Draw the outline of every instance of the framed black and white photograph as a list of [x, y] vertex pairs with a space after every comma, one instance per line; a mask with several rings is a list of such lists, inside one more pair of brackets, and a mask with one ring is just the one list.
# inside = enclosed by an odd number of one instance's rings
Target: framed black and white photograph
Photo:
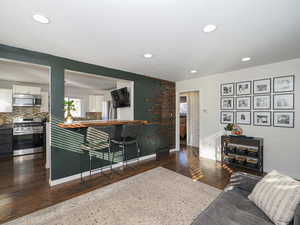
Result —
[[229, 98], [224, 98], [226, 97], [222, 98], [221, 99], [221, 110], [233, 110], [234, 108], [234, 99], [233, 97]]
[[256, 95], [258, 96], [253, 96], [253, 109], [256, 110], [262, 110], [271, 109], [271, 96], [269, 95]]
[[221, 124], [225, 124], [234, 123], [234, 112], [232, 111], [221, 111]]
[[269, 111], [254, 111], [253, 114], [253, 125], [258, 126], [271, 126], [271, 112]]
[[273, 126], [276, 127], [294, 128], [294, 112], [273, 112]]
[[233, 96], [234, 94], [234, 83], [228, 83], [224, 84], [221, 84], [221, 96]]
[[253, 94], [266, 94], [271, 93], [271, 79], [261, 79], [259, 80], [254, 80], [253, 83]]
[[274, 93], [286, 92], [290, 92], [294, 91], [295, 82], [294, 84], [295, 76], [293, 75], [289, 75], [291, 76], [287, 76], [275, 77], [273, 80]]
[[250, 110], [251, 108], [251, 98], [250, 96], [248, 97], [237, 97], [236, 100], [236, 109], [239, 110]]
[[237, 82], [236, 85], [236, 94], [237, 96], [244, 95], [251, 95], [251, 89], [252, 91], [251, 86], [252, 82], [250, 81], [246, 81], [242, 82]]
[[236, 123], [240, 125], [251, 125], [251, 112], [249, 111], [237, 111], [236, 114]]
[[276, 110], [289, 110], [294, 109], [294, 94], [276, 94], [274, 95], [273, 96], [273, 109]]

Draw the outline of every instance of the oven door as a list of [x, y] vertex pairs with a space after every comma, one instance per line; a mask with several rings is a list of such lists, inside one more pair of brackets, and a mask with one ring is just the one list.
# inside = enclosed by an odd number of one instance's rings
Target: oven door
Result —
[[44, 134], [40, 133], [41, 134], [32, 134], [14, 135], [13, 138], [13, 145], [14, 155], [19, 155], [30, 154], [40, 152], [44, 150], [43, 147], [43, 140]]

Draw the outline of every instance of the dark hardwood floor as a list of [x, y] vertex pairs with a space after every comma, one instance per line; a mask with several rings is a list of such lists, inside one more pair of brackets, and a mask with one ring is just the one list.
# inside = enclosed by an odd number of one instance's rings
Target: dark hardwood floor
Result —
[[114, 173], [111, 179], [106, 176], [99, 174], [94, 175], [86, 184], [81, 184], [79, 180], [72, 181], [64, 184], [57, 185], [53, 187], [49, 187], [48, 182], [48, 172], [44, 169], [45, 161], [43, 154], [36, 158], [30, 156], [18, 157], [6, 159], [0, 159], [0, 223], [2, 223], [52, 205], [104, 186], [157, 167], [161, 166], [192, 178], [196, 181], [200, 181], [220, 189], [223, 189], [228, 182], [232, 170], [226, 167], [222, 168], [218, 162], [209, 159], [199, 158], [198, 149], [189, 147], [182, 147], [181, 151], [171, 153], [169, 157], [164, 157], [157, 161], [153, 159], [141, 162], [137, 171], [127, 167], [120, 175]]

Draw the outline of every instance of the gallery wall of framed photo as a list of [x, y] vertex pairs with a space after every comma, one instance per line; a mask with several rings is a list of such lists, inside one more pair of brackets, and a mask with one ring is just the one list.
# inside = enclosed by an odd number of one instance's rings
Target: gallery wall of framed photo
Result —
[[227, 83], [221, 84], [220, 91], [220, 120], [221, 124], [234, 123], [240, 125], [267, 126], [290, 128], [294, 128], [295, 114], [295, 75], [289, 75], [287, 76], [281, 76], [256, 80]]

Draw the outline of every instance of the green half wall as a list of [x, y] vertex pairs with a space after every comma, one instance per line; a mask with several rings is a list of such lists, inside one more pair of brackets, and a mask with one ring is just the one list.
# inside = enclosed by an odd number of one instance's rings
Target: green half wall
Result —
[[[63, 121], [64, 113], [63, 109], [64, 101], [64, 71], [69, 70], [127, 80], [134, 81], [134, 119], [139, 120], [147, 120], [151, 122], [158, 122], [157, 124], [149, 125], [144, 128], [140, 138], [141, 154], [143, 156], [149, 155], [154, 153], [159, 149], [170, 149], [175, 144], [166, 141], [163, 135], [160, 135], [161, 126], [159, 123], [161, 120], [161, 114], [154, 110], [158, 108], [158, 102], [152, 100], [161, 97], [161, 80], [156, 79], [124, 71], [103, 67], [42, 53], [8, 46], [0, 44], [0, 58], [4, 58], [19, 61], [49, 66], [51, 69], [51, 111], [50, 109], [52, 127], [51, 158], [51, 181], [80, 173], [80, 153], [79, 149], [80, 145], [83, 141], [84, 134], [79, 131], [75, 131], [58, 128], [55, 123]], [[88, 160], [84, 160], [84, 168], [88, 169]]]

